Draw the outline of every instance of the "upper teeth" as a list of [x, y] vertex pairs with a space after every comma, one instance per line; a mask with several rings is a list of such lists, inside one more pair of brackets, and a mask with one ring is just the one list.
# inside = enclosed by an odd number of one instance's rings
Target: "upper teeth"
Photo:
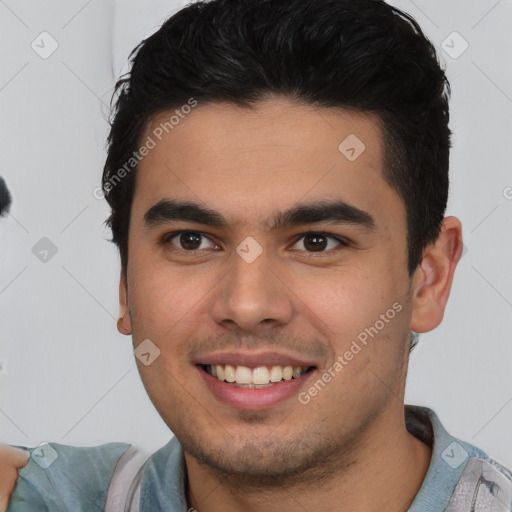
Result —
[[228, 364], [224, 365], [216, 364], [216, 365], [206, 365], [207, 372], [221, 381], [226, 381], [230, 383], [253, 385], [266, 385], [270, 383], [274, 383], [299, 377], [307, 371], [307, 367], [277, 366], [268, 367], [262, 366], [251, 368], [242, 365], [234, 366]]

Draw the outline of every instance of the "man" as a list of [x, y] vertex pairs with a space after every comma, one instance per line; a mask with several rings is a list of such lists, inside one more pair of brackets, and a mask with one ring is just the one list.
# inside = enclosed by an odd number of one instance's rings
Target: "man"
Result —
[[21, 471], [8, 511], [110, 510], [112, 504], [148, 512], [197, 510], [201, 512], [286, 509], [415, 512], [511, 510], [512, 474], [478, 448], [449, 435], [432, 409], [403, 405], [408, 359], [417, 333], [428, 332], [441, 323], [462, 248], [461, 222], [455, 217], [444, 217], [448, 191], [449, 130], [448, 83], [432, 46], [412, 17], [377, 0], [216, 0], [186, 6], [136, 49], [130, 75], [119, 81], [102, 186], [112, 211], [108, 221], [121, 257], [119, 331], [132, 337], [140, 375], [152, 402], [176, 438], [118, 479], [131, 460], [130, 446], [119, 442], [85, 449], [51, 443], [31, 450], [31, 460]]

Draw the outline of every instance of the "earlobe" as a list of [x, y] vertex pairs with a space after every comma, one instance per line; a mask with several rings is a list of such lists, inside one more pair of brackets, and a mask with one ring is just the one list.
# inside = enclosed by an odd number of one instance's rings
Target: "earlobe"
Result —
[[127, 287], [126, 278], [123, 272], [121, 271], [119, 286], [119, 303], [120, 307], [119, 318], [117, 322], [117, 328], [120, 333], [126, 335], [130, 335], [132, 332], [131, 321], [127, 301]]
[[462, 254], [462, 229], [460, 221], [455, 217], [448, 217], [443, 220], [441, 232], [437, 240], [425, 248], [422, 261], [418, 267], [413, 277], [413, 310], [410, 329], [418, 333], [430, 331], [439, 325], [443, 318], [451, 287], [456, 266]]

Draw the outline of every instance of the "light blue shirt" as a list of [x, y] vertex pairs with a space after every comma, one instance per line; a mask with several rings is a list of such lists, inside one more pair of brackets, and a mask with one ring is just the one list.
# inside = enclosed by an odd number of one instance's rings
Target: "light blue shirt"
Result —
[[[491, 512], [512, 511], [512, 473], [476, 447], [453, 437], [446, 432], [435, 412], [428, 408], [406, 405], [405, 410], [407, 428], [409, 432], [432, 447], [432, 459], [423, 483], [408, 512], [476, 511]], [[110, 443], [95, 447], [77, 447], [51, 443], [42, 447], [30, 448], [31, 456], [29, 463], [20, 470], [16, 488], [6, 512], [91, 512], [103, 510], [111, 477], [118, 460], [131, 445], [126, 443]], [[188, 508], [185, 496], [185, 462], [181, 446], [175, 436], [163, 447], [151, 455], [143, 469], [140, 498], [140, 512], [187, 512]], [[44, 457], [38, 457], [39, 452], [45, 450]]]

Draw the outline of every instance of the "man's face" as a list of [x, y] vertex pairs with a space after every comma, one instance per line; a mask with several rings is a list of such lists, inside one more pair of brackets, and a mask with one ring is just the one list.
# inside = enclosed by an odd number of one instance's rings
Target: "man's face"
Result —
[[[132, 332], [135, 348], [146, 338], [161, 351], [149, 366], [137, 361], [144, 385], [157, 410], [188, 453], [213, 468], [256, 476], [276, 477], [302, 471], [358, 444], [372, 421], [403, 409], [402, 388], [406, 367], [412, 305], [407, 260], [405, 208], [398, 194], [383, 179], [383, 150], [378, 120], [373, 116], [293, 104], [282, 98], [259, 103], [254, 111], [227, 104], [200, 104], [154, 147], [139, 165], [130, 223], [127, 280], [127, 314], [121, 324]], [[212, 363], [250, 368], [295, 366], [314, 367], [304, 375], [263, 388], [243, 389], [219, 380], [205, 371], [205, 366]], [[337, 220], [304, 219], [275, 226], [278, 213], [319, 202], [342, 202], [354, 209], [340, 208]], [[223, 217], [227, 226], [171, 218], [171, 208], [156, 204], [165, 201], [194, 203]], [[170, 116], [166, 114], [152, 120], [142, 140]], [[325, 385], [309, 390], [323, 376]], [[264, 370], [255, 371], [264, 380], [268, 377]], [[121, 302], [126, 290], [121, 282]], [[238, 377], [248, 374], [242, 367]], [[364, 145], [358, 147], [354, 134]]]

